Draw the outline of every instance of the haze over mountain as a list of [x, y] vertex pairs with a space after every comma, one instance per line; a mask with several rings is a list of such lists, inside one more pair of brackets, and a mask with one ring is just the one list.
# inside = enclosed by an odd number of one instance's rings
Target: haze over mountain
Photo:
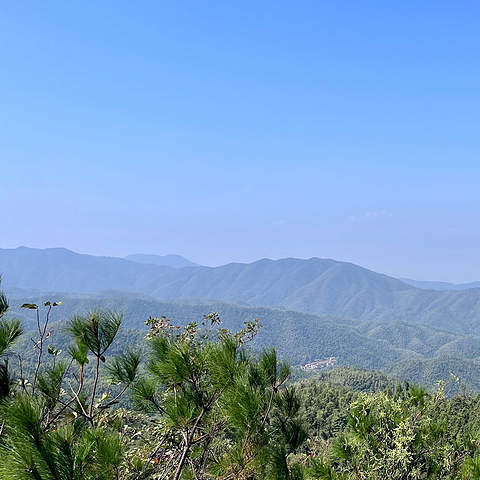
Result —
[[475, 288], [480, 288], [480, 282], [474, 282], [462, 284], [455, 284], [447, 282], [427, 281], [421, 281], [403, 278], [398, 279], [402, 281], [407, 284], [418, 288], [436, 290], [445, 290], [458, 291]]
[[476, 289], [457, 291], [439, 291], [419, 289], [394, 278], [348, 263], [316, 258], [305, 260], [289, 258], [276, 261], [265, 259], [249, 264], [230, 264], [219, 267], [187, 267], [177, 269], [165, 266], [139, 263], [119, 258], [82, 255], [63, 249], [36, 250], [22, 247], [17, 249], [0, 249], [0, 270], [3, 274], [4, 286], [63, 292], [91, 293], [112, 289], [149, 295], [157, 299], [174, 299], [198, 297], [220, 300], [224, 302], [261, 306], [279, 307], [311, 313], [333, 315], [366, 321], [392, 321], [397, 320], [426, 324], [458, 333], [480, 333], [480, 291]]
[[180, 268], [192, 266], [200, 266], [182, 256], [173, 254], [169, 254], [164, 256], [155, 255], [151, 254], [133, 254], [125, 257], [125, 259], [139, 263], [146, 264], [151, 264], [168, 266], [174, 268]]

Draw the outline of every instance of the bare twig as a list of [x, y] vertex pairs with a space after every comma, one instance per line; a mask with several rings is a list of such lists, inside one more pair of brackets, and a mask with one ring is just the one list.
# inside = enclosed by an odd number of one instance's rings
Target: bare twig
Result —
[[26, 381], [24, 377], [23, 376], [23, 364], [22, 359], [20, 354], [17, 354], [19, 360], [20, 376], [20, 380], [21, 386], [25, 394], [26, 392], [26, 384], [25, 386]]
[[159, 444], [155, 450], [150, 456], [148, 460], [146, 462], [141, 472], [140, 472], [135, 476], [133, 480], [137, 480], [141, 477], [148, 467], [150, 463], [156, 456], [162, 447], [164, 442], [168, 435], [168, 431], [162, 438], [162, 439]]
[[39, 307], [36, 308], [37, 322], [37, 326], [39, 334], [39, 341], [35, 346], [39, 348], [39, 351], [37, 359], [35, 371], [34, 378], [32, 385], [32, 393], [35, 393], [35, 389], [37, 385], [39, 370], [41, 363], [42, 356], [43, 352], [43, 345], [49, 320], [51, 309], [52, 311], [52, 306], [50, 304], [47, 312], [45, 321], [42, 330], [40, 319]]
[[183, 467], [190, 449], [196, 430], [201, 420], [206, 412], [206, 408], [202, 408], [202, 409], [193, 426], [189, 436], [186, 438], [186, 442], [181, 456], [173, 477], [173, 480], [179, 480], [181, 474], [183, 469]]

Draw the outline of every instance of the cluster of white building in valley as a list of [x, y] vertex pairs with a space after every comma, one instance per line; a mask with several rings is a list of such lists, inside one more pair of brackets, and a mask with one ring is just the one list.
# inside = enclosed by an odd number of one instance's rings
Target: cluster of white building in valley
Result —
[[316, 360], [313, 362], [305, 364], [300, 367], [303, 370], [310, 370], [321, 369], [332, 366], [337, 362], [337, 358], [335, 357], [328, 357], [327, 359], [321, 360]]

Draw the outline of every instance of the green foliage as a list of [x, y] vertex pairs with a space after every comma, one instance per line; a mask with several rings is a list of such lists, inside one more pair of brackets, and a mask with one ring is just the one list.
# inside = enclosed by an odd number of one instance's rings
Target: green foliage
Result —
[[122, 320], [122, 315], [115, 312], [95, 310], [85, 316], [81, 315], [76, 315], [68, 322], [67, 330], [76, 340], [78, 345], [87, 347], [90, 352], [97, 357], [103, 356], [112, 343], [119, 330]]
[[[73, 343], [68, 350], [70, 361], [58, 360], [63, 350], [48, 345], [48, 364], [42, 354], [45, 349], [45, 340], [50, 339], [53, 332], [48, 330], [52, 308], [59, 306], [61, 302], [45, 302], [46, 316], [42, 321], [41, 308], [35, 304], [27, 304], [22, 307], [35, 312], [38, 338], [34, 343], [34, 349], [37, 353], [35, 365], [20, 371], [21, 377], [16, 389], [11, 388], [5, 393], [0, 412], [0, 453], [2, 460], [0, 467], [0, 479], [15, 479], [60, 480], [65, 479], [110, 480], [114, 478], [126, 478], [121, 471], [130, 472], [124, 454], [123, 428], [108, 411], [135, 379], [140, 360], [138, 354], [127, 352], [123, 357], [113, 358], [110, 365], [111, 374], [117, 381], [127, 383], [112, 399], [112, 392], [99, 392], [101, 367], [106, 360], [107, 351], [114, 341], [121, 323], [121, 317], [110, 312], [96, 311], [84, 317], [76, 316], [70, 320], [68, 332], [72, 336]], [[95, 358], [89, 377], [94, 381], [85, 381], [89, 354]], [[4, 329], [10, 335], [2, 335], [10, 341], [18, 336], [17, 331]], [[33, 375], [32, 383], [25, 378], [24, 374]]]
[[54, 429], [45, 429], [44, 424], [45, 406], [39, 398], [21, 395], [15, 398], [7, 407], [7, 420], [3, 439], [0, 445], [1, 460], [0, 465], [0, 478], [4, 479], [87, 480], [109, 480], [116, 478], [123, 460], [119, 434], [100, 428], [91, 428], [80, 422], [62, 425]]
[[[149, 317], [148, 349], [144, 347], [138, 331], [121, 332], [122, 316], [102, 309], [71, 317], [63, 334], [59, 323], [51, 323], [49, 314], [60, 302], [26, 302], [25, 311], [35, 316], [34, 348], [27, 342], [30, 358], [21, 362], [20, 381], [15, 384], [6, 357], [21, 333], [19, 323], [0, 319], [0, 345], [4, 345], [0, 367], [0, 384], [6, 385], [0, 407], [0, 479], [157, 480], [161, 478], [212, 480], [391, 479], [408, 480], [438, 478], [466, 480], [480, 478], [480, 397], [470, 397], [465, 390], [449, 399], [445, 395], [450, 385], [442, 383], [434, 395], [421, 387], [398, 382], [383, 374], [349, 367], [323, 372], [290, 386], [291, 369], [271, 346], [256, 352], [249, 347], [263, 344], [258, 340], [259, 322], [248, 315], [246, 324], [238, 324], [240, 316], [235, 317], [235, 331], [222, 327], [218, 313], [203, 316], [203, 321], [174, 326], [168, 317]], [[459, 339], [444, 333], [400, 324], [354, 326], [346, 321], [355, 334], [367, 337], [397, 353], [404, 348], [416, 348], [425, 356]], [[118, 407], [124, 393], [130, 389], [135, 406], [145, 413], [132, 413]], [[283, 311], [263, 310], [271, 316], [261, 323], [269, 326]], [[298, 318], [301, 326], [306, 316], [288, 317], [293, 312], [284, 312], [286, 319]], [[186, 316], [190, 311], [184, 304], [176, 307]], [[402, 330], [408, 332], [403, 340], [396, 338]], [[323, 345], [337, 340], [330, 334]], [[236, 311], [246, 313], [241, 307], [229, 306]], [[441, 373], [447, 375], [452, 362]], [[287, 320], [276, 329], [284, 329]]]
[[19, 320], [14, 319], [10, 320], [4, 319], [0, 319], [0, 355], [4, 355], [7, 351], [21, 335], [24, 332], [20, 324]]
[[[34, 303], [24, 304], [24, 309], [34, 311], [38, 336], [31, 361], [22, 362], [24, 369], [16, 389], [7, 391], [0, 415], [0, 452], [4, 461], [0, 470], [0, 478], [71, 479], [154, 478], [171, 474], [173, 479], [186, 478], [197, 475], [222, 478], [254, 477], [261, 472], [273, 479], [302, 477], [299, 468], [288, 465], [287, 458], [306, 438], [299, 415], [300, 404], [293, 389], [282, 388], [290, 374], [290, 368], [278, 359], [275, 349], [267, 349], [256, 358], [247, 354], [243, 345], [255, 337], [260, 327], [258, 320], [248, 321], [236, 334], [217, 326], [221, 323], [218, 314], [205, 315], [200, 326], [193, 322], [183, 328], [172, 327], [167, 319], [150, 319], [149, 360], [141, 377], [137, 375], [141, 367], [141, 351], [126, 350], [116, 356], [109, 354], [120, 328], [122, 317], [114, 313], [97, 310], [85, 315], [75, 315], [67, 323], [66, 333], [74, 341], [68, 348], [45, 344], [47, 339], [51, 341], [53, 330], [49, 330], [51, 309], [61, 303], [44, 302], [43, 308]], [[136, 404], [147, 409], [152, 428], [130, 425], [112, 409], [129, 387]], [[23, 375], [34, 376], [31, 383]]]
[[112, 363], [106, 367], [109, 374], [109, 380], [111, 384], [117, 383], [130, 385], [129, 384], [133, 383], [137, 375], [140, 364], [140, 351], [126, 351], [123, 355], [113, 358]]
[[309, 467], [307, 471], [309, 478], [320, 480], [337, 480], [340, 476], [332, 467], [329, 463], [325, 463], [321, 460], [316, 458], [312, 458], [309, 463]]
[[[309, 472], [312, 478], [385, 479], [441, 479], [474, 478], [478, 444], [469, 434], [468, 430], [459, 430], [451, 423], [455, 416], [449, 409], [456, 403], [457, 411], [459, 399], [446, 400], [443, 394], [443, 387], [432, 397], [424, 388], [415, 386], [389, 393], [386, 391], [373, 394], [360, 393], [350, 405], [348, 415], [348, 423], [345, 429], [337, 434], [329, 446], [329, 453], [324, 452], [322, 458], [309, 461]], [[462, 426], [471, 424], [466, 411], [471, 414], [475, 411], [467, 406], [463, 413]], [[469, 401], [465, 399], [460, 403]]]
[[[0, 293], [0, 319], [5, 314], [9, 307], [8, 300], [4, 292], [2, 290]], [[1, 275], [0, 277], [0, 286], [1, 284]]]
[[306, 426], [309, 439], [307, 445], [317, 439], [326, 440], [334, 437], [344, 430], [347, 424], [348, 413], [351, 402], [357, 398], [358, 394], [346, 388], [329, 383], [313, 380], [308, 381], [304, 381], [297, 385], [297, 390], [301, 405], [300, 413]]
[[174, 478], [255, 478], [261, 470], [272, 479], [284, 478], [285, 471], [290, 472], [286, 460], [289, 452], [301, 444], [305, 437], [298, 415], [299, 405], [293, 389], [282, 389], [290, 374], [290, 369], [284, 362], [280, 362], [274, 349], [265, 350], [256, 361], [242, 349], [242, 345], [255, 336], [259, 328], [258, 321], [248, 322], [243, 329], [233, 334], [225, 329], [213, 329], [220, 321], [216, 313], [204, 317], [201, 327], [192, 322], [184, 328], [173, 327], [165, 317], [158, 319], [150, 318], [146, 323], [152, 328], [149, 337], [151, 352], [148, 368], [151, 378], [138, 380], [131, 389], [137, 403], [156, 411], [161, 425], [156, 452], [167, 450], [171, 455], [166, 463], [160, 456], [157, 469]]
[[[460, 379], [460, 383], [452, 383], [447, 386], [446, 393], [450, 396], [459, 392], [462, 383], [471, 391], [480, 391], [480, 358], [470, 359], [448, 356], [435, 357], [437, 358], [409, 360], [403, 361], [385, 368], [386, 373], [400, 379], [410, 380], [413, 379], [417, 382], [426, 386], [429, 390], [433, 391], [438, 381], [442, 379], [448, 379], [452, 372]], [[480, 340], [476, 341], [480, 344]]]
[[43, 373], [39, 375], [38, 382], [38, 391], [41, 392], [45, 404], [45, 408], [50, 411], [53, 411], [59, 398], [64, 396], [66, 392], [63, 391], [62, 386], [68, 366], [66, 362], [61, 362], [55, 365], [50, 365], [45, 369]]
[[[14, 380], [9, 368], [9, 361], [8, 356], [9, 350], [22, 334], [23, 330], [18, 319], [6, 319], [2, 318], [9, 308], [8, 301], [3, 291], [0, 291], [0, 402], [7, 397], [10, 393]], [[1, 275], [0, 277], [0, 285], [1, 283]]]
[[332, 369], [326, 372], [319, 372], [307, 377], [311, 380], [316, 380], [317, 382], [326, 383], [342, 386], [348, 389], [360, 392], [373, 393], [388, 389], [393, 390], [399, 386], [399, 381], [392, 377], [378, 371], [367, 370], [351, 366], [347, 367], [340, 367]]

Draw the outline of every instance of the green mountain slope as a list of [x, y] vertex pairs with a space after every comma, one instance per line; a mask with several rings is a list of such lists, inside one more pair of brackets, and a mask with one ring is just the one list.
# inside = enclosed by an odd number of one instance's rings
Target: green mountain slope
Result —
[[398, 362], [416, 359], [421, 360], [442, 355], [453, 355], [468, 358], [480, 357], [480, 338], [449, 333], [423, 325], [415, 325], [402, 322], [373, 322], [365, 323], [332, 315], [316, 315], [276, 308], [244, 306], [193, 299], [165, 302], [141, 295], [119, 296], [119, 292], [106, 292], [85, 297], [67, 294], [43, 295], [39, 297], [12, 298], [10, 315], [20, 317], [28, 330], [35, 327], [35, 312], [20, 309], [22, 303], [42, 304], [48, 301], [64, 301], [65, 303], [54, 311], [53, 320], [59, 322], [76, 313], [83, 313], [94, 308], [105, 308], [118, 310], [125, 313], [124, 327], [138, 331], [144, 329], [143, 322], [150, 316], [172, 316], [172, 323], [184, 325], [193, 321], [200, 322], [205, 314], [215, 311], [219, 314], [225, 327], [234, 330], [240, 329], [245, 321], [259, 318], [262, 329], [260, 334], [252, 344], [253, 349], [276, 345], [280, 355], [294, 364], [302, 364], [327, 357], [337, 357], [339, 365], [353, 365], [365, 368], [383, 368]]
[[471, 338], [472, 339], [476, 338], [478, 343], [477, 352], [480, 357], [480, 344], [478, 337], [468, 337], [460, 336], [430, 327], [424, 325], [410, 324], [406, 322], [367, 322], [357, 324], [357, 330], [369, 338], [386, 341], [393, 346], [397, 348], [414, 351], [424, 356], [429, 357], [438, 355], [442, 350], [449, 351], [453, 347], [447, 348], [447, 346], [458, 343], [462, 344], [462, 348], [473, 348], [473, 345], [469, 346], [465, 343], [465, 339]]
[[63, 320], [76, 313], [82, 313], [94, 308], [105, 308], [118, 310], [125, 313], [124, 328], [144, 329], [143, 321], [150, 316], [165, 316], [172, 317], [172, 323], [182, 325], [195, 321], [200, 322], [205, 314], [215, 311], [219, 314], [225, 327], [235, 331], [241, 329], [245, 321], [259, 318], [262, 326], [261, 332], [251, 345], [254, 349], [272, 345], [276, 346], [280, 355], [294, 364], [300, 364], [332, 356], [338, 357], [338, 364], [348, 365], [352, 364], [367, 368], [379, 368], [412, 356], [416, 353], [396, 348], [384, 340], [370, 339], [355, 329], [356, 321], [339, 317], [324, 315], [315, 315], [275, 308], [259, 307], [247, 307], [238, 305], [195, 300], [170, 302], [163, 302], [145, 298], [112, 297], [104, 298], [84, 298], [65, 295], [47, 296], [28, 298], [16, 298], [11, 301], [10, 315], [21, 318], [27, 329], [33, 329], [35, 325], [35, 316], [33, 311], [20, 309], [21, 303], [31, 303], [42, 304], [49, 300], [66, 302], [55, 310], [52, 318], [60, 325]]
[[458, 356], [441, 356], [441, 357], [418, 359], [411, 359], [402, 361], [384, 368], [384, 372], [401, 380], [407, 380], [422, 384], [433, 390], [436, 388], [438, 381], [448, 381], [451, 373], [458, 378], [458, 383], [449, 384], [446, 390], [449, 395], [458, 392], [462, 384], [466, 386], [468, 390], [480, 391], [480, 358], [469, 359]]

